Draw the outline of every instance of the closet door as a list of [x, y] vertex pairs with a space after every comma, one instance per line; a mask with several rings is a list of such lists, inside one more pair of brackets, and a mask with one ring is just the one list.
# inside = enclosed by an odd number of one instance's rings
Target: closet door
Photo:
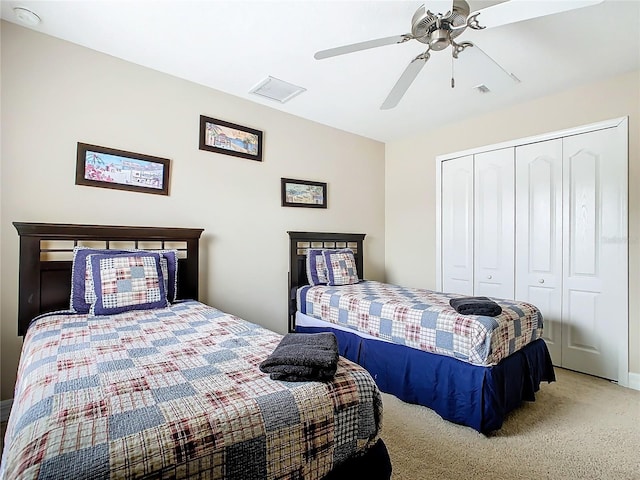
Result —
[[441, 162], [441, 224], [442, 266], [442, 291], [469, 295], [473, 295], [473, 156], [465, 156]]
[[516, 211], [515, 298], [536, 305], [543, 315], [543, 337], [549, 349], [554, 365], [562, 366], [562, 184], [562, 138], [516, 147]]
[[626, 129], [620, 126], [564, 138], [563, 148], [564, 242], [564, 265], [562, 355], [562, 366], [568, 368], [614, 380], [619, 376], [619, 338], [627, 338], [628, 319], [627, 198], [627, 168]]
[[514, 148], [503, 149], [480, 153], [474, 156], [474, 295], [514, 300]]

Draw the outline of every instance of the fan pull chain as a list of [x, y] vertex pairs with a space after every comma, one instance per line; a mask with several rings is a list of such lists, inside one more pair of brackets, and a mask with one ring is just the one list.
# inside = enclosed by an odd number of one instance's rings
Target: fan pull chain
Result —
[[[452, 89], [455, 88], [454, 69], [454, 57], [452, 53], [451, 61], [452, 59], [451, 68], [451, 87]], [[452, 52], [454, 51], [452, 48]]]

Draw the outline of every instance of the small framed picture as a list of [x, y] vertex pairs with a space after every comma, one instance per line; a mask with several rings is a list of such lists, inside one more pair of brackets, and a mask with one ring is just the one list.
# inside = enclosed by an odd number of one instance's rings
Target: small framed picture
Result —
[[169, 179], [170, 159], [163, 158], [78, 142], [77, 146], [76, 185], [80, 185], [165, 195], [169, 195]]
[[262, 131], [253, 129], [232, 123], [200, 115], [200, 126], [199, 149], [248, 159], [258, 161], [262, 161], [262, 139], [263, 135]]
[[281, 194], [282, 206], [320, 208], [327, 208], [327, 184], [322, 182], [281, 178]]

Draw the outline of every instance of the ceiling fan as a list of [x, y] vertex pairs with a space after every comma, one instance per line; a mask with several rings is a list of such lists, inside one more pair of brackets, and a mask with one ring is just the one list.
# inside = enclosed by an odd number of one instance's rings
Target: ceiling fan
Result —
[[[411, 33], [408, 33], [370, 40], [319, 51], [313, 56], [318, 60], [378, 47], [416, 40], [426, 45], [426, 50], [414, 58], [406, 68], [380, 107], [383, 110], [395, 108], [431, 56], [432, 51], [441, 51], [450, 46], [452, 59], [457, 59], [463, 51], [473, 51], [478, 60], [485, 63], [498, 64], [471, 41], [457, 41], [458, 37], [468, 29], [480, 30], [517, 22], [601, 3], [604, 0], [565, 0], [543, 1], [519, 0], [502, 0], [490, 1], [491, 6], [472, 12], [466, 0], [433, 0], [428, 3], [433, 7], [440, 6], [448, 9], [445, 14], [432, 12], [423, 5], [416, 10], [411, 21]], [[499, 71], [512, 80], [518, 80], [500, 67]], [[456, 85], [452, 77], [451, 86]], [[464, 53], [463, 56], [471, 55]]]

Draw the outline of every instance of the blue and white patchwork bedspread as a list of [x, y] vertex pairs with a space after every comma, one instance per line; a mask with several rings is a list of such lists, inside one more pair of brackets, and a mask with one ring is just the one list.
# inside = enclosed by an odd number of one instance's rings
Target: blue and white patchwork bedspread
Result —
[[307, 315], [388, 341], [439, 354], [451, 356], [475, 365], [490, 366], [542, 336], [542, 315], [536, 307], [527, 303], [493, 298], [502, 308], [502, 313], [495, 317], [459, 314], [449, 304], [450, 299], [463, 296], [420, 289], [409, 288], [372, 281], [362, 281], [356, 284], [340, 286], [306, 286], [298, 289], [297, 296], [298, 311]]
[[102, 317], [55, 314], [36, 319], [27, 332], [19, 367], [15, 397], [7, 428], [0, 477], [7, 480], [44, 478], [75, 479], [107, 479], [111, 478], [320, 479], [342, 461], [374, 444], [380, 430], [382, 407], [380, 394], [370, 375], [364, 369], [342, 358], [333, 381], [291, 383], [272, 380], [257, 367], [280, 342], [280, 335], [203, 304], [191, 301], [160, 309], [135, 311]]

